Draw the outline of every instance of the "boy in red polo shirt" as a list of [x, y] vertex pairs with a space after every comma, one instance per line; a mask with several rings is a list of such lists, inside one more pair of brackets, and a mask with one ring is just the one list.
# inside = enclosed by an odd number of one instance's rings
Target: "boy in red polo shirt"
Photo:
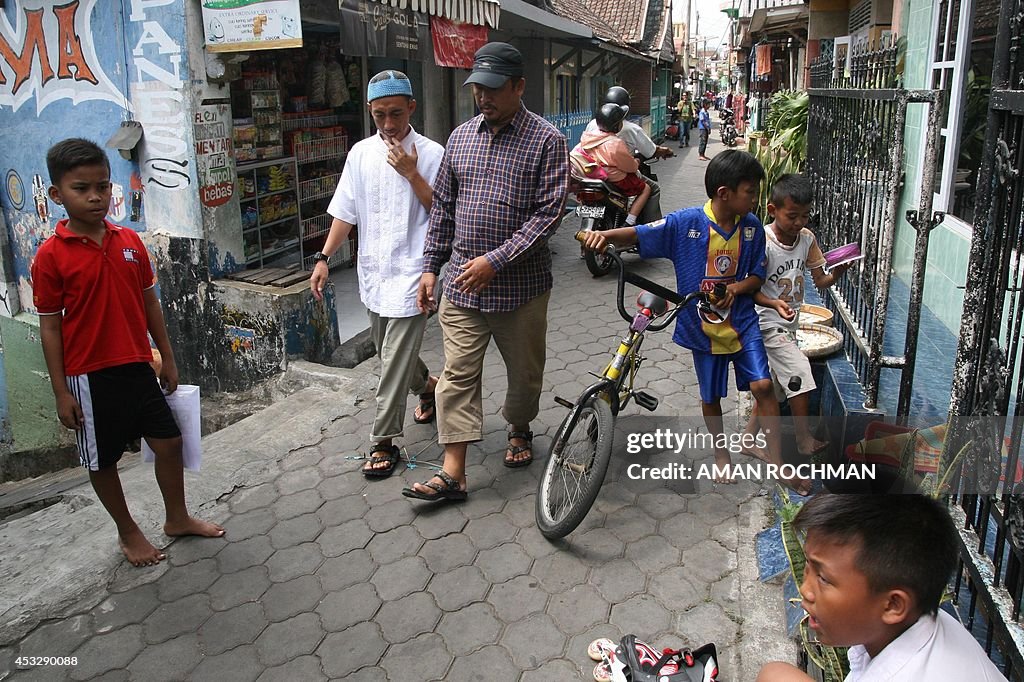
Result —
[[[166, 510], [165, 533], [170, 536], [191, 535], [218, 537], [225, 533], [220, 526], [193, 518], [187, 512], [184, 495], [181, 435], [159, 386], [172, 393], [177, 387], [178, 373], [158, 300], [149, 256], [137, 233], [105, 221], [111, 195], [109, 160], [101, 148], [86, 139], [67, 139], [52, 146], [47, 155], [51, 199], [65, 208], [69, 218], [58, 223], [55, 234], [42, 243], [32, 264], [33, 298], [39, 316], [41, 341], [61, 424], [77, 431], [78, 451], [98, 497], [117, 525], [120, 548], [134, 566], [154, 565], [166, 557], [144, 535], [128, 511], [116, 465], [129, 442], [144, 436], [156, 455], [155, 472]], [[146, 331], [151, 335], [164, 360], [158, 381], [149, 363], [152, 357]]]

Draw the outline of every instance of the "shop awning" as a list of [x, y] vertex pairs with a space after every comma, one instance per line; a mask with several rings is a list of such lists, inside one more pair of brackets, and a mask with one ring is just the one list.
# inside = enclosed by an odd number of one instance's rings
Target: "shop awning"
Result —
[[453, 21], [477, 25], [485, 25], [492, 29], [498, 29], [500, 10], [500, 3], [496, 0], [375, 0], [383, 4], [403, 10], [409, 9], [435, 16], [439, 16]]

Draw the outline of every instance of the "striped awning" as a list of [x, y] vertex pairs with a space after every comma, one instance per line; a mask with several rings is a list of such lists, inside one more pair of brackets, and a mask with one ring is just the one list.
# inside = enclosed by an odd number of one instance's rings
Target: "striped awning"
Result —
[[403, 10], [408, 9], [446, 18], [450, 20], [477, 25], [485, 25], [492, 29], [498, 29], [500, 6], [498, 0], [378, 0], [382, 4], [389, 5]]

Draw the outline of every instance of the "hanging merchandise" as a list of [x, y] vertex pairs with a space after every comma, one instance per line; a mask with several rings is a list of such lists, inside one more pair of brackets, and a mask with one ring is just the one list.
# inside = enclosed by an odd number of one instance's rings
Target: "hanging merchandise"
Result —
[[307, 94], [309, 107], [314, 109], [321, 107], [325, 104], [326, 100], [327, 67], [322, 57], [318, 55], [309, 62], [309, 89]]
[[760, 44], [756, 46], [757, 55], [756, 66], [756, 76], [765, 80], [770, 79], [772, 71], [772, 48], [771, 44]]
[[331, 59], [326, 68], [326, 98], [329, 107], [333, 108], [342, 107], [351, 99], [348, 85], [345, 74], [345, 68], [335, 59]]

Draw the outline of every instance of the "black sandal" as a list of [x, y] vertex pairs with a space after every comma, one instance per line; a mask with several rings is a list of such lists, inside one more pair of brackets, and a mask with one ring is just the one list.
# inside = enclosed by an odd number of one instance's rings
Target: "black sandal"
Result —
[[[377, 444], [371, 450], [369, 463], [371, 467], [370, 469], [363, 467], [362, 470], [363, 475], [368, 478], [384, 478], [388, 477], [393, 473], [400, 458], [400, 453], [399, 448], [393, 445], [387, 446]], [[381, 468], [373, 468], [380, 463], [387, 463], [388, 466]]]
[[[427, 494], [410, 487], [403, 488], [402, 495], [410, 498], [434, 502], [447, 500], [454, 501], [465, 501], [468, 496], [466, 490], [461, 490], [458, 481], [444, 471], [440, 469], [435, 475], [420, 485], [436, 490], [436, 494]], [[441, 479], [443, 485], [435, 483], [431, 480], [435, 477]]]
[[[534, 435], [532, 431], [508, 431], [509, 447], [506, 453], [503, 465], [508, 468], [519, 468], [527, 466], [533, 461], [532, 444], [532, 440]], [[527, 445], [516, 446], [511, 444], [511, 438], [519, 438], [527, 441]], [[530, 456], [524, 459], [517, 460], [509, 458], [528, 451], [530, 452]]]
[[[433, 392], [427, 393], [419, 394], [419, 402], [418, 407], [420, 411], [420, 416], [413, 415], [414, 422], [418, 424], [427, 424], [433, 422], [436, 416], [435, 395]], [[429, 410], [429, 415], [425, 417], [421, 416]]]

